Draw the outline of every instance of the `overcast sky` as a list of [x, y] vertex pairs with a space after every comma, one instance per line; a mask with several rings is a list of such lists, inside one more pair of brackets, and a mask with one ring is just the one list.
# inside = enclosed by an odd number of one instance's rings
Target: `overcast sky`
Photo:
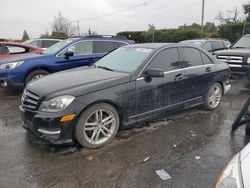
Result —
[[[47, 31], [51, 32], [51, 23], [53, 22], [54, 16], [58, 14], [59, 11], [67, 18], [72, 21], [72, 25], [76, 25], [76, 20], [79, 20], [80, 28], [81, 33], [86, 33], [89, 28], [99, 34], [115, 34], [120, 31], [126, 31], [144, 30], [148, 29], [148, 24], [154, 24], [157, 29], [166, 28], [174, 28], [184, 24], [201, 23], [201, 4], [202, 0], [0, 0], [0, 38], [12, 38], [21, 39], [24, 28], [28, 32], [30, 36], [34, 38], [39, 37], [41, 33], [45, 33]], [[224, 11], [232, 9], [235, 7], [241, 8], [244, 3], [249, 2], [246, 0], [205, 0], [205, 22], [209, 21], [214, 22], [219, 10]]]

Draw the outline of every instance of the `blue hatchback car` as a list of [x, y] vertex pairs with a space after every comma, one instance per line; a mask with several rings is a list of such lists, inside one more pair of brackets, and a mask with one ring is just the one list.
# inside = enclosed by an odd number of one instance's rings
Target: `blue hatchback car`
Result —
[[5, 88], [23, 88], [26, 84], [32, 80], [36, 80], [43, 76], [56, 72], [68, 69], [74, 68], [91, 64], [103, 57], [107, 53], [115, 49], [125, 45], [134, 44], [135, 41], [129, 40], [125, 37], [113, 36], [101, 36], [91, 36], [72, 38], [59, 42], [47, 49], [41, 54], [34, 54], [0, 61], [0, 87]]

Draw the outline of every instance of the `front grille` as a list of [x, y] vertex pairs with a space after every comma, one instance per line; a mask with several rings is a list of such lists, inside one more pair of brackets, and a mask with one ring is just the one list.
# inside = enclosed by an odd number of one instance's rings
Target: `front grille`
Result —
[[21, 100], [22, 106], [24, 109], [37, 110], [40, 97], [37, 95], [29, 91], [25, 90], [24, 90]]
[[233, 56], [219, 55], [217, 58], [222, 61], [224, 62], [231, 63], [243, 63], [243, 57], [239, 56]]

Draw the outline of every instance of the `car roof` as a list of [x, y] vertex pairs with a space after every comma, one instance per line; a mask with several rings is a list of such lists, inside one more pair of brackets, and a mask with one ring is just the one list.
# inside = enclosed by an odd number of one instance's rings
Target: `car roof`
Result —
[[129, 43], [133, 43], [134, 41], [128, 39], [124, 36], [120, 36], [106, 35], [91, 35], [87, 36], [78, 36], [70, 38], [68, 39], [72, 40], [76, 39], [74, 40], [104, 40], [119, 41]]
[[229, 41], [227, 39], [219, 38], [206, 38], [204, 39], [194, 39], [179, 41], [182, 42], [198, 42], [213, 41]]
[[164, 47], [173, 46], [177, 46], [177, 43], [140, 43], [142, 44], [137, 44], [125, 46], [123, 47], [130, 48], [146, 48], [159, 49]]
[[13, 45], [19, 46], [32, 48], [36, 49], [40, 49], [40, 48], [29, 45], [24, 43], [14, 42], [0, 42], [0, 44]]
[[40, 40], [45, 40], [58, 41], [63, 41], [60, 39], [46, 38], [37, 38], [39, 39], [33, 38], [35, 39], [30, 39], [26, 41]]

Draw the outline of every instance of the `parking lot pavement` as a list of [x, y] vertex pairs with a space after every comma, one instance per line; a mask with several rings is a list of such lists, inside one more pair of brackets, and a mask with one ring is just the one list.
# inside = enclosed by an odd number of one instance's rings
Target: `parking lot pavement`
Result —
[[[74, 146], [51, 146], [35, 138], [27, 133], [22, 127], [22, 123], [19, 115], [20, 93], [0, 90], [0, 188], [15, 187], [175, 187], [179, 188], [196, 187], [213, 187], [217, 175], [224, 167], [233, 154], [237, 152], [248, 142], [249, 138], [244, 136], [244, 126], [232, 135], [230, 129], [233, 121], [250, 92], [246, 90], [242, 90], [239, 86], [234, 85], [229, 94], [225, 96], [221, 105], [216, 111], [212, 112], [204, 111], [200, 109], [194, 109], [173, 115], [145, 125], [140, 128], [136, 128], [119, 132], [119, 134], [112, 143], [103, 148], [95, 150], [88, 150]], [[156, 170], [164, 169], [172, 178], [164, 181], [156, 174]]]

